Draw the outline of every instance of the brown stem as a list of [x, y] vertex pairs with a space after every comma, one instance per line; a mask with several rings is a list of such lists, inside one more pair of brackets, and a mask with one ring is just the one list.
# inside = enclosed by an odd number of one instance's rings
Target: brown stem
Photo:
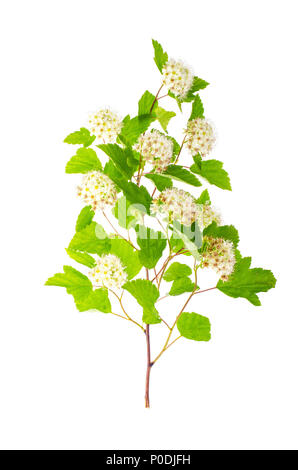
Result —
[[155, 104], [158, 99], [158, 96], [163, 86], [163, 84], [162, 84], [157, 93], [151, 106], [149, 114], [151, 114], [152, 111]]
[[149, 408], [150, 406], [149, 394], [150, 378], [150, 374], [152, 365], [151, 360], [150, 341], [150, 334], [149, 325], [146, 325], [146, 334], [147, 354], [147, 367], [146, 376], [145, 395], [145, 408]]
[[185, 142], [186, 136], [184, 136], [183, 140], [180, 147], [178, 154], [174, 163], [175, 164], [177, 163], [181, 153], [183, 146]]
[[[150, 326], [148, 323], [146, 326], [146, 335], [147, 355], [147, 366], [146, 375], [145, 396], [145, 408], [149, 408], [150, 406], [149, 394], [150, 378], [150, 374], [152, 365], [151, 360], [150, 339]], [[146, 277], [148, 281], [149, 279], [149, 271], [150, 270], [146, 269]]]

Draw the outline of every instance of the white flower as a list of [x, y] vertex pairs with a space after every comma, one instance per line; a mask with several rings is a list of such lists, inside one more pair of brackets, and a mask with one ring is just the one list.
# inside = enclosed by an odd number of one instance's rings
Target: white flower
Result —
[[151, 211], [152, 215], [162, 214], [169, 223], [176, 220], [187, 226], [191, 225], [200, 216], [201, 210], [200, 206], [196, 203], [194, 198], [188, 193], [180, 189], [174, 188], [168, 188], [161, 192], [158, 198], [154, 199], [151, 206]]
[[198, 223], [200, 227], [201, 230], [209, 226], [212, 222], [216, 222], [217, 226], [221, 224], [221, 216], [218, 211], [215, 210], [210, 204], [206, 203], [206, 204], [201, 205], [201, 212], [198, 218]]
[[204, 237], [204, 251], [202, 254], [203, 259], [202, 262], [202, 268], [211, 268], [215, 270], [223, 281], [227, 281], [234, 269], [235, 259], [234, 246], [232, 242], [219, 238]]
[[125, 271], [121, 261], [117, 256], [110, 254], [99, 257], [96, 262], [96, 266], [89, 272], [89, 277], [94, 287], [105, 287], [111, 289], [120, 289], [123, 284], [127, 281], [127, 274]]
[[180, 61], [175, 61], [171, 58], [164, 66], [162, 70], [162, 82], [175, 96], [183, 98], [187, 94], [191, 87], [193, 82], [193, 76], [189, 69]]
[[146, 161], [152, 163], [155, 172], [163, 172], [167, 167], [170, 163], [172, 158], [173, 152], [173, 142], [169, 139], [164, 136], [157, 131], [147, 132], [139, 137], [137, 144], [134, 147], [135, 150], [139, 152]]
[[213, 130], [211, 126], [205, 119], [198, 118], [188, 122], [186, 133], [186, 145], [190, 152], [193, 156], [200, 153], [203, 158], [208, 155], [211, 151], [213, 147], [215, 142], [215, 138]]
[[122, 124], [121, 118], [115, 113], [108, 109], [103, 109], [95, 113], [90, 114], [89, 119], [89, 126], [91, 133], [95, 135], [100, 143], [115, 143], [118, 135], [121, 132]]
[[106, 175], [98, 171], [92, 171], [84, 175], [81, 186], [78, 186], [78, 196], [82, 198], [86, 204], [91, 205], [94, 211], [99, 208], [103, 209], [108, 206], [112, 207], [116, 204], [117, 198], [117, 193], [116, 188], [112, 180]]

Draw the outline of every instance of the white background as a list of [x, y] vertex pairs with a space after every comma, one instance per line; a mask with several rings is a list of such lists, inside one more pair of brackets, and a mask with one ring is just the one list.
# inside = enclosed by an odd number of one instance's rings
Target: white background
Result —
[[[13, 1], [1, 3], [1, 185], [1, 278], [0, 383], [0, 447], [7, 449], [274, 449], [297, 448], [297, 358], [297, 181], [297, 1], [224, 1], [75, 1]], [[152, 370], [151, 410], [144, 410], [145, 339], [135, 326], [109, 315], [77, 312], [72, 299], [63, 289], [43, 287], [45, 280], [69, 261], [64, 250], [73, 234], [76, 217], [82, 206], [74, 191], [80, 176], [64, 174], [65, 163], [75, 150], [62, 142], [66, 135], [84, 125], [89, 112], [108, 104], [122, 115], [136, 113], [138, 100], [146, 88], [155, 93], [160, 83], [160, 75], [153, 61], [151, 38], [159, 40], [171, 57], [184, 59], [198, 75], [212, 84], [201, 93], [207, 115], [215, 124], [219, 140], [212, 156], [223, 161], [231, 177], [233, 192], [210, 189], [212, 198], [227, 223], [234, 223], [240, 231], [242, 255], [253, 255], [253, 265], [272, 269], [278, 280], [276, 289], [261, 295], [262, 307], [255, 307], [242, 299], [232, 299], [216, 291], [196, 296], [188, 310], [208, 315], [212, 324], [212, 341], [204, 344], [181, 339]], [[184, 117], [179, 116], [168, 129], [179, 139], [190, 109], [186, 104]], [[171, 319], [183, 300], [180, 296], [160, 310]], [[159, 325], [152, 328], [154, 352], [166, 333]], [[173, 100], [165, 99], [162, 105], [179, 113]], [[131, 302], [130, 309], [138, 315], [136, 304]], [[200, 281], [202, 287], [209, 287], [207, 279]]]

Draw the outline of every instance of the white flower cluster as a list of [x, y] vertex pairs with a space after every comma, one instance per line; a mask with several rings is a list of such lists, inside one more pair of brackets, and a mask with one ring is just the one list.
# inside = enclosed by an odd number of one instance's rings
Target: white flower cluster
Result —
[[205, 249], [202, 255], [203, 256], [202, 265], [203, 268], [209, 268], [213, 269], [220, 275], [220, 279], [226, 282], [234, 269], [235, 261], [235, 256], [233, 243], [229, 241], [219, 238], [204, 237]]
[[172, 158], [173, 152], [173, 142], [169, 139], [164, 136], [157, 131], [153, 131], [151, 132], [147, 132], [139, 137], [137, 144], [134, 147], [135, 150], [139, 152], [146, 161], [152, 163], [155, 172], [161, 172], [165, 171], [167, 167], [170, 163]]
[[193, 156], [200, 153], [203, 158], [208, 155], [211, 151], [213, 147], [215, 142], [215, 138], [213, 130], [211, 125], [204, 119], [196, 118], [196, 119], [189, 121], [186, 131], [186, 145], [188, 149]]
[[116, 188], [112, 180], [106, 175], [98, 171], [87, 172], [83, 177], [81, 186], [78, 186], [77, 190], [78, 192], [78, 196], [82, 198], [86, 204], [91, 205], [93, 210], [106, 208], [104, 207], [108, 206], [112, 207], [116, 204], [117, 198], [117, 193]]
[[89, 119], [89, 127], [92, 134], [94, 134], [101, 143], [115, 143], [118, 135], [121, 131], [122, 126], [122, 122], [119, 116], [115, 113], [108, 109], [102, 109], [96, 113], [90, 114]]
[[193, 76], [190, 70], [180, 61], [175, 61], [171, 58], [164, 66], [162, 70], [162, 82], [176, 97], [184, 98], [190, 89], [192, 85], [193, 81]]
[[221, 224], [221, 216], [218, 211], [215, 210], [210, 204], [206, 203], [201, 206], [201, 213], [199, 218], [198, 221], [201, 231], [202, 230], [210, 225], [212, 222], [216, 222], [217, 226]]
[[120, 289], [123, 284], [127, 281], [127, 274], [125, 271], [120, 259], [117, 256], [110, 254], [99, 257], [96, 262], [96, 266], [89, 272], [89, 277], [94, 287], [105, 287], [111, 289]]
[[200, 206], [196, 203], [194, 198], [188, 193], [183, 190], [175, 188], [168, 188], [161, 192], [158, 198], [154, 199], [151, 205], [151, 211], [152, 215], [161, 214], [169, 222], [176, 220], [187, 226], [191, 225], [200, 216], [201, 210]]

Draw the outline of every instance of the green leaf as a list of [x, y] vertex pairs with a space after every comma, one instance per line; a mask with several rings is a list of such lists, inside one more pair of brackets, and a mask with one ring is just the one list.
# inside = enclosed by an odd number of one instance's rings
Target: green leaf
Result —
[[211, 332], [210, 334], [211, 327], [210, 322], [208, 318], [193, 312], [191, 313], [183, 312], [178, 319], [177, 323], [177, 327], [179, 331], [182, 336], [188, 339], [199, 341], [209, 341], [211, 338]]
[[127, 199], [139, 210], [148, 214], [150, 214], [150, 207], [152, 200], [152, 198], [149, 193], [147, 189], [143, 186], [138, 187], [135, 183], [122, 181], [123, 182], [119, 182], [119, 185]]
[[234, 271], [226, 282], [221, 281], [220, 279], [216, 287], [222, 292], [231, 297], [237, 298], [240, 297], [245, 298], [255, 306], [260, 306], [261, 302], [256, 294], [260, 292], [266, 292], [275, 286], [276, 280], [273, 274], [270, 270], [265, 270], [261, 268], [256, 268], [250, 269], [251, 261], [251, 257], [239, 258], [235, 266]]
[[168, 59], [168, 55], [165, 51], [164, 53], [162, 46], [156, 40], [152, 40], [152, 42], [154, 49], [155, 54], [154, 59], [155, 62], [160, 72], [162, 73], [163, 66], [167, 63]]
[[158, 312], [155, 307], [155, 303], [159, 297], [159, 292], [156, 286], [149, 280], [137, 279], [138, 280], [130, 281], [123, 285], [123, 288], [127, 290], [136, 299], [139, 304], [143, 309], [143, 322], [150, 324], [155, 324], [161, 322]]
[[101, 171], [102, 167], [101, 163], [97, 156], [96, 152], [90, 148], [81, 147], [77, 150], [76, 154], [67, 163], [65, 171], [69, 174], [74, 173], [82, 173], [84, 174], [90, 171]]
[[175, 262], [171, 264], [171, 265], [163, 276], [163, 279], [168, 282], [170, 282], [190, 275], [192, 272], [191, 268], [188, 265], [177, 262]]
[[104, 253], [108, 253], [111, 245], [111, 242], [103, 228], [95, 222], [91, 222], [91, 223], [81, 230], [75, 234], [70, 243], [68, 249], [97, 254], [100, 256]]
[[176, 115], [176, 113], [171, 111], [168, 111], [158, 106], [154, 111], [157, 118], [161, 126], [166, 133], [167, 131], [167, 127], [171, 118], [175, 117]]
[[64, 140], [65, 143], [72, 144], [77, 145], [75, 144], [84, 145], [85, 148], [86, 147], [90, 146], [92, 144], [96, 137], [91, 135], [88, 129], [82, 127], [79, 131], [74, 132], [68, 135]]
[[77, 262], [91, 268], [95, 267], [96, 263], [94, 258], [92, 256], [85, 252], [82, 252], [74, 250], [68, 248], [66, 251], [69, 256]]
[[179, 165], [169, 165], [164, 173], [166, 175], [170, 175], [173, 179], [184, 182], [191, 185], [198, 187], [202, 185], [201, 184], [197, 178], [190, 172], [186, 169]]
[[189, 168], [192, 172], [200, 175], [204, 178], [211, 184], [215, 185], [222, 189], [231, 190], [230, 180], [227, 172], [223, 168], [223, 163], [217, 160], [209, 160], [201, 162], [201, 168], [195, 163]]
[[63, 266], [64, 273], [58, 273], [53, 276], [46, 281], [45, 285], [65, 287], [68, 293], [78, 297], [79, 298], [89, 293], [90, 289], [92, 289], [92, 285], [88, 277], [84, 275], [80, 272], [70, 266]]
[[109, 160], [105, 165], [104, 170], [104, 174], [106, 174], [115, 184], [118, 191], [118, 192], [121, 191], [121, 187], [120, 189], [121, 184], [126, 183], [127, 181], [127, 177], [125, 178], [121, 172], [117, 169], [112, 160]]
[[95, 214], [96, 213], [92, 210], [91, 206], [85, 206], [81, 211], [77, 219], [76, 226], [76, 230], [77, 232], [81, 230], [91, 223]]
[[173, 226], [173, 235], [181, 239], [184, 247], [188, 250], [195, 259], [201, 261], [201, 256], [198, 250], [202, 245], [202, 235], [197, 223], [193, 223], [191, 227], [187, 227], [180, 224], [174, 221]]
[[205, 236], [211, 237], [214, 238], [220, 238], [231, 241], [234, 245], [236, 248], [239, 242], [239, 235], [237, 229], [232, 225], [217, 226], [216, 222], [212, 222], [209, 226], [204, 229], [203, 234]]
[[194, 284], [189, 277], [186, 277], [175, 280], [174, 281], [170, 290], [169, 295], [174, 296], [180, 295], [186, 292], [191, 292], [193, 291], [195, 286]]
[[199, 95], [196, 95], [193, 101], [191, 115], [189, 120], [192, 120], [198, 118], [204, 118], [204, 108], [201, 100]]
[[143, 115], [150, 114], [150, 112], [155, 111], [155, 109], [158, 105], [157, 100], [154, 104], [154, 106], [151, 111], [151, 108], [155, 99], [155, 96], [147, 90], [146, 90], [142, 96], [138, 103], [138, 114], [139, 116]]
[[205, 89], [209, 84], [208, 82], [196, 76], [194, 76], [192, 85], [189, 91], [190, 94], [193, 94], [198, 91], [202, 89]]
[[202, 205], [207, 203], [210, 204], [211, 202], [208, 190], [206, 188], [201, 194], [200, 196], [196, 201], [197, 204], [202, 204]]
[[[118, 199], [116, 204], [112, 211], [114, 216], [118, 219], [118, 222], [121, 227], [127, 229], [134, 227], [141, 217], [142, 213], [137, 211], [132, 203], [124, 196]], [[137, 215], [140, 214], [140, 217]]]
[[164, 235], [160, 232], [156, 232], [152, 229], [141, 226], [137, 226], [136, 229], [138, 235], [137, 238], [137, 242], [140, 248], [139, 255], [139, 259], [143, 266], [149, 269], [151, 269], [156, 266], [157, 263], [161, 257], [167, 243]]
[[139, 260], [138, 252], [134, 250], [132, 246], [125, 240], [120, 238], [114, 238], [110, 240], [111, 244], [110, 253], [115, 255], [119, 257], [127, 273], [129, 280], [136, 276], [139, 272], [141, 270], [142, 266]]
[[163, 175], [157, 174], [149, 174], [145, 175], [146, 178], [152, 180], [156, 187], [159, 191], [163, 191], [166, 188], [171, 188], [173, 185], [172, 180], [169, 178]]
[[91, 281], [83, 274], [70, 266], [63, 266], [64, 273], [59, 273], [48, 279], [45, 285], [65, 287], [67, 292], [73, 296], [77, 307], [79, 311], [85, 311], [91, 309], [96, 309], [102, 312], [108, 313], [111, 312], [111, 307], [106, 289], [98, 289], [93, 292]]
[[131, 163], [135, 159], [131, 148], [127, 148], [123, 149], [119, 145], [115, 144], [102, 144], [97, 146], [110, 157], [118, 171], [128, 179], [130, 179], [135, 171], [136, 167], [130, 166], [129, 162]]
[[98, 310], [104, 313], [111, 313], [111, 305], [108, 297], [108, 293], [107, 289], [102, 288], [98, 288], [98, 289], [90, 291], [89, 295], [76, 301], [76, 306], [80, 312], [91, 310]]
[[126, 122], [122, 128], [121, 133], [119, 136], [122, 141], [127, 145], [133, 145], [137, 141], [139, 136], [146, 131], [152, 122], [156, 119], [155, 115], [149, 114], [137, 116], [132, 119]]

